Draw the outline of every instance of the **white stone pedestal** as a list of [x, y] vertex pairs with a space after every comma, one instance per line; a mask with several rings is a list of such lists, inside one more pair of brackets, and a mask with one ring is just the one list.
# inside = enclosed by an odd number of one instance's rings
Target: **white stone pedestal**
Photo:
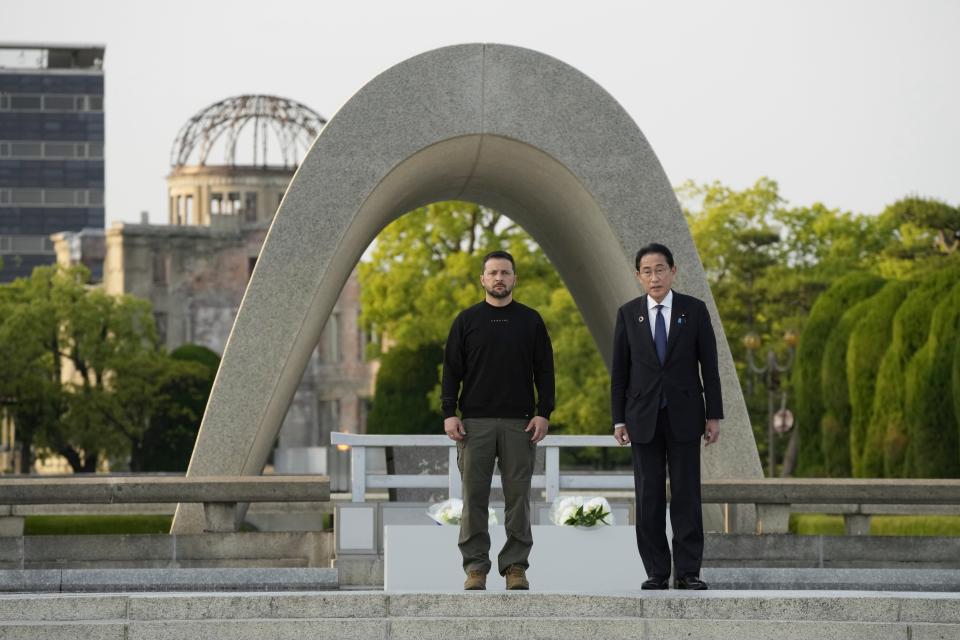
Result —
[[[527, 575], [533, 591], [593, 593], [639, 589], [646, 576], [637, 551], [634, 526], [612, 526], [588, 530], [550, 525], [533, 525], [533, 543]], [[465, 577], [462, 567], [462, 558], [457, 545], [459, 526], [422, 525], [385, 526], [384, 555], [384, 587], [386, 591], [460, 591]], [[487, 591], [504, 591], [504, 579], [498, 575], [497, 556], [506, 539], [504, 526], [491, 526], [491, 556], [493, 567], [487, 581]]]

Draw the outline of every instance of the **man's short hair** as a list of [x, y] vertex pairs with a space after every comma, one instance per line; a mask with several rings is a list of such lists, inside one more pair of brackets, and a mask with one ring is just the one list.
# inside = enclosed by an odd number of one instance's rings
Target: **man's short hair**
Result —
[[485, 255], [482, 261], [482, 267], [481, 272], [485, 271], [486, 262], [492, 259], [504, 259], [509, 261], [514, 272], [516, 271], [515, 261], [512, 255], [508, 252], [500, 250], [493, 251]]
[[674, 268], [674, 260], [673, 255], [669, 248], [662, 244], [654, 242], [642, 247], [637, 253], [635, 259], [635, 266], [637, 271], [639, 271], [641, 259], [646, 255], [651, 254], [661, 254], [665, 256], [669, 267]]

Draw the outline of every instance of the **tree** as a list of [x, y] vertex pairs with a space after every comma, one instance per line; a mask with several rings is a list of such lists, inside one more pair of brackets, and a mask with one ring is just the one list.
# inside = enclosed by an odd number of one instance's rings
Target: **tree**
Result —
[[882, 458], [883, 432], [873, 427], [871, 420], [877, 381], [877, 374], [884, 356], [891, 342], [894, 316], [907, 294], [910, 286], [906, 281], [890, 281], [874, 296], [866, 301], [862, 319], [852, 329], [847, 347], [846, 375], [850, 401], [850, 447], [852, 475], [856, 477], [879, 477], [882, 473]]
[[934, 308], [926, 342], [910, 362], [905, 375], [905, 415], [908, 437], [906, 474], [912, 477], [960, 477], [960, 452], [957, 430], [953, 428], [957, 421], [953, 402], [948, 401], [952, 393], [951, 370], [957, 343], [960, 339], [960, 281]]
[[[557, 427], [577, 432], [602, 433], [609, 429], [608, 386], [610, 378], [575, 303], [547, 258], [526, 232], [500, 213], [471, 203], [443, 201], [411, 212], [390, 224], [379, 234], [371, 259], [360, 264], [362, 321], [368, 331], [381, 333], [411, 354], [424, 347], [427, 355], [441, 349], [456, 313], [484, 299], [479, 283], [481, 257], [492, 250], [508, 249], [516, 260], [518, 283], [513, 295], [519, 302], [540, 310], [553, 340], [559, 404], [550, 421]], [[429, 397], [429, 407], [439, 407], [439, 358], [434, 361], [431, 381], [411, 374], [403, 401], [420, 407], [413, 379], [420, 381], [419, 397]], [[377, 410], [377, 398], [368, 423], [393, 424], [386, 414]], [[396, 345], [384, 355], [392, 361], [385, 375], [394, 367], [391, 356]], [[382, 391], [378, 374], [377, 395]]]
[[821, 475], [826, 472], [822, 438], [820, 432], [821, 424], [825, 411], [821, 380], [825, 349], [830, 336], [843, 312], [875, 293], [883, 284], [882, 279], [872, 274], [861, 272], [854, 272], [846, 275], [820, 296], [811, 310], [798, 345], [796, 363], [792, 377], [796, 394], [797, 422], [799, 447], [798, 470], [809, 475]]
[[871, 470], [881, 467], [884, 477], [905, 477], [907, 470], [905, 463], [908, 440], [908, 431], [905, 414], [906, 392], [905, 373], [912, 359], [927, 340], [931, 318], [931, 311], [960, 278], [960, 269], [952, 268], [935, 271], [923, 278], [915, 281], [912, 289], [895, 314], [893, 322], [892, 340], [878, 370], [870, 429], [876, 431], [875, 435], [868, 431], [867, 442], [882, 441], [882, 446], [877, 451], [868, 447], [863, 456], [866, 469]]
[[189, 464], [205, 408], [220, 361], [219, 356], [211, 350], [199, 345], [185, 344], [171, 352], [160, 393], [162, 401], [140, 440], [131, 443], [130, 467], [132, 471], [185, 471]]
[[414, 348], [396, 346], [380, 356], [380, 367], [377, 373], [375, 393], [367, 420], [368, 433], [389, 434], [437, 434], [441, 427], [442, 417], [438, 408], [440, 403], [432, 404], [427, 394], [436, 385], [438, 368], [442, 360], [443, 350], [439, 345], [429, 344]]
[[[766, 454], [766, 390], [760, 385], [752, 386], [743, 339], [749, 334], [759, 334], [761, 343], [777, 350], [784, 360], [786, 348], [780, 338], [789, 330], [802, 331], [815, 301], [836, 279], [860, 267], [883, 242], [868, 218], [838, 211], [817, 203], [809, 207], [789, 208], [779, 196], [777, 182], [763, 178], [741, 192], [719, 184], [703, 185], [684, 184], [678, 190], [723, 323], [729, 346], [745, 390], [745, 396], [761, 455]], [[812, 430], [810, 437], [819, 440], [819, 423], [806, 426]]]
[[847, 376], [847, 361], [849, 353], [849, 342], [851, 334], [862, 320], [871, 302], [872, 297], [859, 302], [845, 311], [826, 341], [821, 368], [820, 381], [824, 407], [820, 430], [825, 472], [828, 477], [849, 477], [852, 471], [851, 422], [851, 414], [850, 389]]
[[0, 321], [0, 354], [9, 365], [0, 376], [0, 396], [9, 415], [14, 419], [21, 446], [23, 470], [32, 468], [32, 450], [38, 448], [65, 456], [74, 471], [93, 472], [104, 454], [123, 461], [132, 456], [134, 463], [154, 417], [181, 409], [173, 406], [167, 388], [178, 377], [198, 375], [194, 364], [177, 362], [166, 355], [158, 345], [149, 303], [129, 296], [111, 296], [87, 285], [90, 273], [84, 268], [39, 267], [29, 277], [0, 287], [0, 303], [5, 311]]

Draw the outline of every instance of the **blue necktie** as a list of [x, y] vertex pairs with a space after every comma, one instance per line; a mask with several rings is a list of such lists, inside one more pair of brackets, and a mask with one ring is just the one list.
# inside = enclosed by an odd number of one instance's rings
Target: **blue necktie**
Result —
[[[667, 334], [665, 320], [663, 314], [663, 305], [656, 305], [657, 315], [655, 323], [654, 341], [659, 361], [663, 365], [665, 361], [667, 348]], [[667, 403], [666, 398], [661, 391], [660, 408], [663, 409]]]
[[660, 362], [662, 366], [665, 361], [667, 346], [667, 334], [663, 312], [663, 305], [656, 305], [657, 315], [655, 325], [654, 341], [658, 357]]

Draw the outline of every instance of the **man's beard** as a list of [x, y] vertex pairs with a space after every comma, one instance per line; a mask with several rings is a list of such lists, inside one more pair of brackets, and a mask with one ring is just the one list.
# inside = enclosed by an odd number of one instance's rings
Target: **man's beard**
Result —
[[495, 287], [491, 288], [486, 288], [485, 286], [485, 291], [494, 298], [501, 299], [508, 297], [512, 292], [512, 288], [508, 287], [505, 285], [499, 289]]

